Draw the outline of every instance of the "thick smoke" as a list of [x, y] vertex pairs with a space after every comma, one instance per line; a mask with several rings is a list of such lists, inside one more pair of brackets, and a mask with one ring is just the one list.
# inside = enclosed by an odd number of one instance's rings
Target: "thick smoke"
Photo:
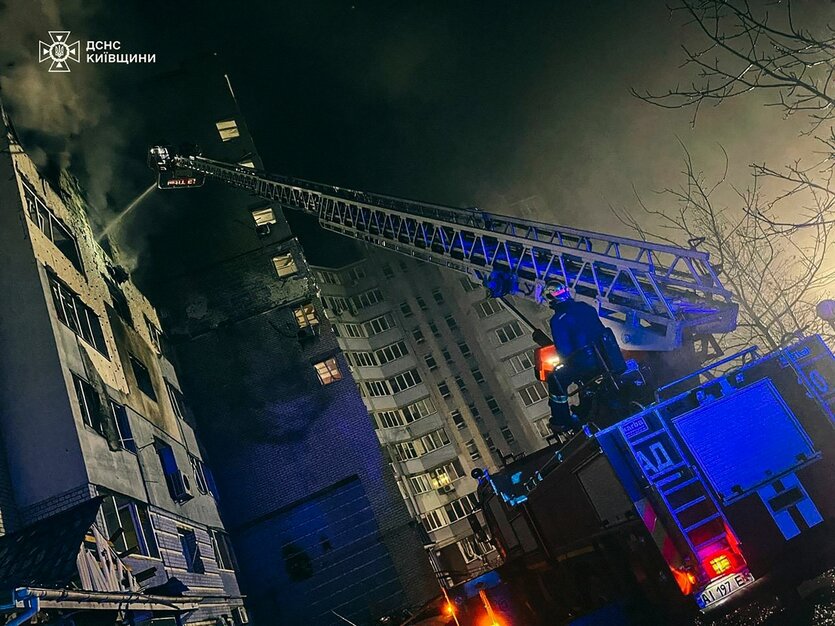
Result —
[[83, 7], [77, 0], [11, 0], [0, 5], [0, 95], [27, 150], [45, 175], [56, 180], [61, 171], [69, 170], [80, 179], [92, 209], [90, 218], [100, 226], [108, 219], [108, 198], [114, 178], [114, 158], [124, 144], [124, 123], [116, 123], [106, 83], [100, 69], [84, 63], [72, 64], [71, 73], [49, 73], [45, 65], [38, 62], [38, 40], [49, 41], [48, 30], [72, 30], [71, 38], [85, 39], [83, 29], [89, 18], [90, 2]]

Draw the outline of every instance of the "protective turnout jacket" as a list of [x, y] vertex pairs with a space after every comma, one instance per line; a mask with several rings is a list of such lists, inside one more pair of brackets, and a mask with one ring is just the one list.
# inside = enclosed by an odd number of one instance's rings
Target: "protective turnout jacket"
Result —
[[552, 337], [557, 352], [562, 359], [566, 359], [576, 351], [599, 340], [603, 334], [605, 327], [600, 320], [596, 311], [591, 305], [570, 300], [553, 305], [554, 313], [550, 322]]

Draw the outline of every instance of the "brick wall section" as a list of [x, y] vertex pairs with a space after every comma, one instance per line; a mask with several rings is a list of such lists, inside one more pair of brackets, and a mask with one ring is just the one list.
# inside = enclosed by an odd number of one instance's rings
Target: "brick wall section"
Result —
[[[175, 345], [183, 368], [185, 389], [199, 421], [199, 430], [221, 490], [220, 506], [238, 552], [243, 590], [250, 598], [256, 623], [270, 623], [264, 620], [284, 598], [294, 598], [305, 592], [303, 585], [271, 579], [264, 568], [284, 568], [283, 560], [263, 563], [263, 551], [284, 545], [290, 538], [252, 528], [271, 525], [258, 520], [351, 476], [358, 476], [370, 504], [368, 515], [377, 528], [375, 541], [389, 554], [389, 566], [379, 561], [379, 567], [390, 569], [391, 589], [381, 588], [369, 602], [380, 614], [404, 604], [418, 605], [438, 590], [417, 533], [378, 446], [372, 424], [332, 333], [326, 329], [321, 309], [322, 330], [318, 338], [299, 341], [293, 308], [311, 300], [303, 258], [299, 258], [300, 275], [284, 282], [275, 275], [268, 255], [249, 255], [214, 268], [215, 279], [188, 280], [176, 285], [178, 292], [193, 299], [179, 310], [190, 311], [191, 319], [172, 320], [174, 329], [198, 329], [188, 341], [182, 339]], [[313, 364], [333, 355], [337, 360], [344, 379], [325, 386], [320, 385]], [[222, 286], [208, 296], [201, 294], [203, 281]], [[345, 574], [345, 569], [335, 568], [329, 574], [335, 582]], [[245, 536], [254, 531], [262, 543], [251, 543]], [[207, 332], [206, 319], [211, 319], [215, 329]], [[307, 605], [320, 596], [311, 591]], [[334, 594], [333, 602], [344, 602]]]
[[[190, 624], [225, 616], [231, 617], [231, 607], [242, 605], [240, 594], [234, 575], [218, 568], [209, 536], [207, 530], [184, 521], [175, 518], [163, 510], [151, 509], [150, 514], [160, 555], [160, 561], [143, 557], [127, 557], [126, 562], [138, 572], [156, 566], [155, 576], [142, 583], [144, 587], [153, 586], [165, 583], [168, 578], [175, 577], [190, 589], [185, 595], [218, 597], [223, 596], [229, 598], [222, 601], [214, 600], [186, 616], [185, 623]], [[204, 573], [188, 572], [178, 533], [178, 526], [194, 530], [205, 571]]]
[[27, 525], [43, 519], [52, 515], [73, 507], [97, 496], [96, 486], [86, 483], [65, 492], [52, 497], [20, 510], [20, 516], [22, 524]]

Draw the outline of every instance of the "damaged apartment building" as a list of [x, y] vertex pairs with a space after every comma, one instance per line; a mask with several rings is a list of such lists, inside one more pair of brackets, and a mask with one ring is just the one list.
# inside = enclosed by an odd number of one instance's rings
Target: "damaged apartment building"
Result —
[[234, 552], [219, 515], [216, 488], [197, 439], [176, 372], [165, 353], [156, 310], [94, 239], [79, 195], [68, 185], [58, 192], [43, 179], [15, 139], [4, 114], [0, 176], [0, 486], [0, 621], [13, 618], [15, 623], [108, 624], [241, 624], [249, 622], [238, 587]]

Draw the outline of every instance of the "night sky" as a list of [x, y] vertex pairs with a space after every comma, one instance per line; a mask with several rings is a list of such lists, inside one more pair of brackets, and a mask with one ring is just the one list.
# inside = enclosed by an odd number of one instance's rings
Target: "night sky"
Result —
[[[653, 191], [681, 184], [681, 141], [690, 149], [698, 165], [711, 173], [721, 169], [720, 142], [731, 159], [731, 175], [741, 189], [747, 184], [746, 167], [752, 161], [783, 162], [809, 150], [809, 141], [798, 137], [803, 120], [785, 122], [759, 95], [703, 110], [694, 129], [690, 111], [666, 111], [637, 100], [629, 89], [663, 89], [682, 79], [680, 45], [690, 44], [694, 33], [669, 13], [663, 2], [468, 2], [368, 3], [361, 0], [292, 2], [104, 2], [7, 0], [0, 4], [0, 87], [28, 149], [45, 164], [69, 167], [87, 185], [98, 223], [106, 223], [150, 183], [143, 149], [153, 139], [143, 134], [143, 124], [155, 111], [140, 109], [126, 95], [152, 73], [215, 50], [223, 60], [266, 167], [276, 173], [459, 206], [473, 206], [587, 228], [626, 232], [613, 216], [610, 206], [636, 208], [636, 192], [654, 207], [669, 201]], [[75, 68], [71, 75], [48, 74], [36, 59], [37, 40], [61, 25], [83, 39], [120, 39], [125, 50], [157, 53], [156, 66], [88, 66]], [[120, 234], [127, 246], [139, 247], [143, 235], [128, 226]], [[826, 15], [834, 4], [805, 4]]]

